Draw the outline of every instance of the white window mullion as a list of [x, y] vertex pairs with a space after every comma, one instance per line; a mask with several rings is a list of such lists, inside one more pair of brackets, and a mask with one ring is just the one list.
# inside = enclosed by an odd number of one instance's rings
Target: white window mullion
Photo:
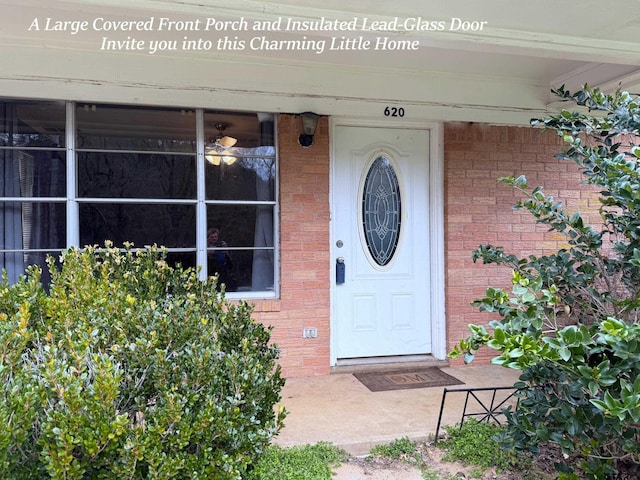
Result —
[[205, 171], [204, 152], [205, 148], [204, 115], [204, 110], [199, 107], [196, 111], [196, 129], [197, 151], [196, 159], [197, 165], [196, 171], [197, 177], [197, 193], [196, 216], [196, 259], [197, 265], [201, 266], [200, 275], [201, 279], [205, 279], [207, 275], [207, 236], [206, 232], [207, 228], [207, 216], [205, 199], [206, 195], [205, 190]]
[[280, 239], [279, 233], [280, 231], [280, 226], [279, 222], [280, 216], [280, 195], [279, 191], [280, 181], [279, 156], [279, 148], [276, 147], [279, 143], [278, 134], [278, 122], [279, 118], [276, 114], [274, 117], [274, 129], [273, 136], [275, 149], [276, 161], [275, 186], [275, 199], [273, 224], [274, 232], [274, 277], [274, 290], [275, 294], [279, 299], [280, 293]]
[[76, 140], [75, 132], [76, 128], [75, 115], [75, 103], [70, 101], [66, 103], [66, 136], [65, 140], [66, 150], [66, 231], [66, 244], [67, 248], [75, 246], [79, 246], [80, 241], [79, 228], [79, 211], [77, 199], [77, 176], [76, 169], [77, 165], [76, 150], [75, 146]]

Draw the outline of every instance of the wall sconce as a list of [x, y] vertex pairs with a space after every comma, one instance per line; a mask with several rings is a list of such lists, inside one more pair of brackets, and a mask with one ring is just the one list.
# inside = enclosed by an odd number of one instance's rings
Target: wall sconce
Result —
[[310, 147], [313, 143], [313, 137], [315, 133], [320, 116], [312, 112], [306, 112], [299, 114], [302, 119], [302, 127], [303, 133], [299, 137], [299, 144], [303, 147]]

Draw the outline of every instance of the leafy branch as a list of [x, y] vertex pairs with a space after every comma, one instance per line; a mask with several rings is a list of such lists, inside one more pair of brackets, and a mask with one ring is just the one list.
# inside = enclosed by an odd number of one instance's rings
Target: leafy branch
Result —
[[[584, 184], [595, 186], [599, 192], [601, 226], [597, 229], [587, 223], [580, 212], [568, 213], [563, 203], [545, 194], [541, 185], [530, 190], [525, 176], [500, 178], [523, 196], [513, 208], [529, 212], [535, 220], [563, 238], [567, 245], [539, 257], [533, 255], [523, 258], [506, 252], [499, 246], [481, 245], [472, 254], [473, 260], [507, 266], [512, 269], [512, 291], [489, 287], [484, 297], [473, 302], [474, 307], [497, 316], [485, 326], [471, 324], [469, 337], [461, 340], [449, 355], [463, 356], [467, 363], [473, 360], [478, 350], [485, 346], [500, 352], [491, 363], [522, 370], [518, 411], [508, 413], [509, 427], [508, 444], [516, 449], [537, 451], [540, 441], [558, 444], [566, 455], [578, 454], [585, 458], [581, 465], [585, 478], [606, 479], [628, 464], [640, 464], [640, 292], [640, 148], [635, 144], [640, 128], [640, 100], [623, 91], [608, 94], [586, 85], [582, 91], [572, 93], [561, 87], [554, 91], [560, 98], [575, 103], [578, 108], [532, 121], [532, 125], [555, 131], [565, 141], [566, 149], [556, 158], [576, 162], [584, 176]], [[557, 465], [564, 478], [574, 478], [573, 465]]]

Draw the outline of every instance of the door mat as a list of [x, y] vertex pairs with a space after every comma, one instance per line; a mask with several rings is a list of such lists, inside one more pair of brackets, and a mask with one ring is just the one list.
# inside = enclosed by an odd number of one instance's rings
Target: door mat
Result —
[[438, 367], [420, 367], [418, 368], [410, 368], [399, 370], [393, 370], [377, 372], [370, 372], [354, 373], [353, 375], [372, 392], [433, 387], [463, 384], [463, 382], [452, 376], [443, 372]]

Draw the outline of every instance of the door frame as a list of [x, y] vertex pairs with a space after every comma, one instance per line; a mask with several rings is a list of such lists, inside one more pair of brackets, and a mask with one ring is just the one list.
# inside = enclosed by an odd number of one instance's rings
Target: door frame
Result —
[[[339, 200], [336, 196], [333, 177], [338, 156], [335, 145], [336, 131], [339, 127], [348, 126], [379, 128], [405, 128], [429, 132], [429, 246], [430, 286], [430, 307], [432, 350], [431, 355], [440, 360], [446, 359], [445, 291], [444, 220], [444, 165], [443, 142], [443, 127], [441, 123], [413, 121], [393, 119], [394, 121], [345, 117], [329, 117], [330, 139], [330, 242], [329, 249], [332, 254], [336, 239], [333, 211]], [[335, 255], [331, 254], [329, 258], [330, 284], [330, 366], [337, 366], [336, 345], [337, 328], [333, 328], [336, 320], [335, 281]]]

